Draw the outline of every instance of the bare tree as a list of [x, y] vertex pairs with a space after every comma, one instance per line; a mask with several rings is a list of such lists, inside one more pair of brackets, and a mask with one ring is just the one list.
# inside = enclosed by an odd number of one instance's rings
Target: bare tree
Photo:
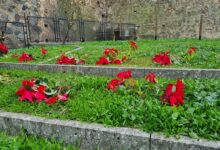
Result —
[[59, 9], [60, 7], [60, 12], [63, 14], [66, 19], [67, 23], [67, 32], [66, 32], [64, 40], [63, 39], [63, 43], [64, 45], [66, 41], [69, 36], [69, 33], [71, 29], [74, 25], [76, 21], [76, 20], [81, 18], [81, 10], [80, 3], [83, 1], [77, 0], [59, 0], [58, 3]]

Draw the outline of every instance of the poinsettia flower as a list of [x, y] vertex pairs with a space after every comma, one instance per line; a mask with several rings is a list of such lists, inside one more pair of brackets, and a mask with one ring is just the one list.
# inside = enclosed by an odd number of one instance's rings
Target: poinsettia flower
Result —
[[164, 103], [168, 103], [172, 106], [184, 105], [184, 100], [183, 98], [185, 94], [184, 91], [185, 86], [183, 82], [180, 80], [178, 80], [176, 84], [171, 84], [167, 85], [165, 93], [163, 94], [161, 98]]
[[109, 56], [109, 55], [114, 56], [118, 53], [118, 52], [119, 51], [114, 48], [106, 48], [104, 51], [104, 55]]
[[28, 61], [34, 60], [33, 59], [32, 55], [26, 54], [28, 53], [23, 52], [19, 58], [18, 59], [19, 62], [23, 62]]
[[8, 53], [8, 49], [6, 45], [2, 42], [0, 42], [0, 52], [4, 54], [7, 54]]
[[110, 63], [108, 59], [104, 57], [100, 58], [96, 63], [96, 65], [108, 65]]
[[34, 99], [34, 93], [31, 91], [25, 90], [23, 94], [20, 96], [19, 100], [23, 101], [26, 100], [27, 100], [33, 103], [34, 102], [33, 97]]
[[22, 85], [25, 87], [30, 87], [30, 88], [34, 86], [35, 82], [33, 79], [31, 80], [24, 80], [22, 81]]
[[63, 101], [63, 102], [67, 101], [69, 95], [65, 93], [66, 94], [61, 95], [63, 94], [61, 94], [57, 96], [59, 100]]
[[57, 59], [57, 64], [67, 64], [65, 65], [71, 64], [76, 65], [76, 61], [75, 58], [71, 58], [65, 55], [65, 53], [64, 53], [61, 55], [62, 56]]
[[46, 55], [48, 52], [46, 49], [42, 48], [41, 49], [41, 53], [42, 55]]
[[130, 41], [130, 46], [135, 49], [139, 48], [138, 47], [135, 41]]
[[35, 99], [39, 102], [40, 102], [47, 98], [47, 97], [44, 92], [45, 92], [45, 91], [47, 87], [45, 86], [40, 85], [37, 90], [35, 94]]
[[162, 65], [170, 65], [171, 64], [171, 60], [169, 55], [169, 51], [165, 51], [167, 52], [161, 52], [161, 53], [156, 55], [153, 57], [153, 61]]
[[26, 90], [24, 86], [22, 86], [17, 90], [16, 94], [18, 95], [22, 95], [24, 92]]
[[123, 61], [127, 60], [127, 56], [123, 56], [122, 58], [122, 62]]
[[27, 89], [23, 86], [22, 85], [16, 93], [16, 94], [20, 96], [19, 99], [21, 101], [27, 100], [31, 102], [33, 102], [34, 93], [32, 91], [26, 90]]
[[122, 61], [118, 59], [116, 59], [115, 61], [114, 59], [114, 64], [121, 65], [122, 63]]
[[193, 47], [194, 48], [189, 48], [191, 49], [187, 50], [187, 53], [191, 55], [192, 54], [196, 52], [197, 48]]
[[45, 93], [37, 91], [34, 95], [36, 100], [39, 102], [43, 101], [43, 100], [47, 99], [47, 95], [46, 97]]
[[47, 99], [46, 98], [46, 102], [45, 100], [46, 104], [50, 104], [48, 105], [56, 103], [58, 99], [58, 97], [56, 96], [52, 96], [54, 97], [51, 97]]
[[127, 79], [132, 77], [132, 73], [129, 69], [129, 71], [121, 72], [117, 74], [117, 77], [121, 79]]
[[124, 84], [124, 81], [116, 79], [112, 79], [108, 84], [106, 87], [108, 90], [116, 91], [117, 90], [117, 86], [118, 87], [123, 84]]
[[149, 82], [152, 83], [156, 83], [156, 75], [154, 73], [151, 73], [147, 74], [145, 79]]

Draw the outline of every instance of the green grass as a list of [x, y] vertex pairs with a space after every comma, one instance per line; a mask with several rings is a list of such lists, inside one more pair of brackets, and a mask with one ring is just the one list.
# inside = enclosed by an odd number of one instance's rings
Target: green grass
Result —
[[[145, 67], [158, 67], [181, 68], [207, 68], [209, 69], [220, 68], [220, 44], [219, 40], [203, 40], [201, 41], [193, 39], [179, 39], [171, 40], [160, 40], [156, 41], [152, 40], [140, 40], [136, 42], [139, 48], [122, 66]], [[33, 54], [36, 60], [28, 63], [38, 63], [46, 60], [52, 57], [61, 55], [62, 52], [74, 49], [78, 46], [84, 47], [82, 50], [73, 52], [70, 54], [76, 57], [80, 57], [81, 59], [85, 59], [87, 65], [94, 65], [99, 58], [103, 56], [103, 50], [106, 48], [115, 48], [119, 50], [120, 54], [120, 59], [124, 55], [126, 55], [129, 48], [128, 41], [101, 41], [97, 42], [92, 42], [76, 43], [72, 45], [58, 46], [48, 46], [45, 48], [49, 50], [48, 55], [43, 61], [40, 52], [39, 47], [35, 47], [28, 49], [30, 50], [25, 49], [15, 50], [10, 53], [18, 52], [27, 51], [32, 54]], [[173, 64], [169, 66], [161, 66], [152, 62], [152, 57], [156, 54], [163, 51], [168, 51], [166, 50], [171, 50], [171, 57]], [[190, 60], [183, 59], [182, 56], [186, 56], [186, 51], [191, 47], [197, 47], [198, 49], [194, 58]], [[0, 58], [0, 62], [17, 62], [17, 59], [12, 59], [10, 54]], [[53, 60], [47, 63], [55, 64], [57, 60]]]
[[55, 139], [54, 138], [50, 139], [46, 139], [34, 136], [27, 135], [23, 133], [17, 136], [10, 136], [4, 133], [0, 132], [0, 149], [3, 150], [79, 150], [71, 146], [67, 146], [65, 147], [63, 143], [58, 141]]
[[[34, 46], [29, 48], [23, 48], [14, 50], [10, 50], [10, 53], [8, 55], [4, 55], [4, 57], [0, 58], [0, 62], [13, 62], [17, 63], [18, 62], [18, 58], [12, 58], [12, 55], [15, 54], [22, 54], [20, 53], [25, 52], [29, 54], [33, 55], [34, 60], [27, 63], [35, 63], [37, 64], [48, 60], [49, 59], [53, 58], [57, 56], [59, 56], [64, 52], [66, 52], [74, 50], [78, 47], [77, 46], [71, 45], [53, 45], [51, 46], [45, 46], [44, 48], [48, 50], [48, 54], [43, 58], [41, 54], [41, 47], [39, 46]], [[56, 59], [54, 59], [52, 63], [56, 64]]]
[[[111, 78], [107, 77], [82, 76], [70, 73], [60, 74], [51, 74], [43, 72], [14, 70], [0, 70], [0, 74], [9, 76], [0, 80], [0, 87], [1, 91], [0, 96], [0, 109], [6, 111], [24, 113], [43, 117], [65, 119], [76, 120], [88, 122], [94, 122], [103, 124], [110, 126], [128, 127], [141, 129], [148, 132], [162, 132], [166, 135], [184, 135], [196, 138], [200, 137], [203, 138], [215, 140], [220, 140], [220, 79], [183, 79], [186, 86], [185, 93], [186, 93], [184, 106], [172, 107], [162, 104], [160, 100], [160, 97], [163, 93], [167, 84], [176, 82], [174, 80], [163, 78], [158, 78], [158, 83], [154, 85], [148, 83], [143, 79], [138, 80], [140, 86], [133, 88], [122, 87], [117, 92], [107, 91], [106, 86]], [[21, 85], [21, 81], [25, 79], [31, 79], [43, 77], [49, 79], [51, 85], [57, 82], [61, 85], [71, 86], [72, 88], [69, 99], [66, 103], [59, 102], [53, 105], [47, 105], [43, 102], [39, 103], [20, 102], [15, 94], [15, 93]]]

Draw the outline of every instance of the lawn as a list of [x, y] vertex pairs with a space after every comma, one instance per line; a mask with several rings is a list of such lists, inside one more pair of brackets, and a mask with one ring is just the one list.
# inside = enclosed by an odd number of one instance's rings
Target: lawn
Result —
[[[112, 78], [106, 77], [82, 76], [70, 73], [60, 74], [52, 74], [44, 72], [16, 70], [6, 70], [0, 69], [0, 87], [1, 91], [0, 98], [0, 109], [6, 111], [23, 113], [50, 118], [57, 118], [62, 119], [77, 120], [85, 122], [92, 122], [104, 124], [107, 126], [127, 127], [136, 128], [149, 132], [161, 132], [167, 135], [174, 135], [177, 137], [181, 135], [189, 136], [195, 138], [203, 138], [215, 140], [220, 140], [220, 79], [184, 79], [183, 81], [186, 87], [184, 99], [185, 103], [182, 105], [172, 107], [168, 104], [162, 103], [161, 98], [168, 84], [177, 82], [174, 80], [157, 77], [157, 83], [155, 84], [150, 83], [143, 79], [133, 80], [135, 79], [128, 79], [129, 83], [119, 87], [116, 92], [107, 89], [106, 86]], [[48, 85], [52, 86], [59, 85], [71, 87], [70, 89], [68, 100], [64, 102], [59, 101], [53, 105], [49, 105], [44, 102], [39, 102], [31, 103], [28, 101], [19, 101], [16, 92], [22, 84], [22, 80], [29, 80], [35, 78], [44, 78], [45, 81], [49, 81]]]
[[[48, 54], [43, 58], [40, 52], [40, 47], [33, 47], [29, 49], [25, 49], [13, 50], [7, 55], [2, 58], [0, 58], [0, 62], [18, 62], [16, 58], [11, 58], [12, 54], [16, 53], [20, 53], [24, 51], [34, 56], [35, 60], [27, 63], [45, 63], [54, 64], [56, 63], [56, 59], [49, 61], [50, 57], [61, 56], [62, 52], [66, 52], [72, 50], [77, 48], [75, 47], [83, 47], [83, 49], [76, 51], [71, 52], [68, 56], [84, 59], [86, 61], [86, 65], [95, 65], [99, 58], [103, 56], [103, 52], [105, 48], [114, 48], [119, 51], [118, 58], [120, 60], [123, 56], [127, 56], [129, 58], [121, 65], [116, 66], [148, 67], [185, 68], [195, 68], [220, 69], [220, 44], [219, 40], [203, 40], [201, 41], [193, 39], [180, 39], [178, 40], [160, 40], [156, 41], [152, 40], [140, 40], [136, 41], [138, 49], [130, 54], [128, 54], [130, 48], [129, 41], [115, 41], [93, 42], [75, 43], [71, 45], [48, 46], [44, 47], [48, 50]], [[172, 61], [171, 65], [162, 66], [152, 61], [152, 59], [156, 54], [167, 51], [170, 51], [170, 56]], [[192, 47], [198, 48], [194, 55], [192, 57], [186, 52]]]
[[54, 139], [46, 139], [34, 136], [27, 135], [24, 133], [19, 134], [21, 135], [15, 136], [10, 136], [4, 133], [0, 132], [0, 149], [3, 150], [41, 150], [64, 150], [62, 149], [69, 150], [79, 150], [71, 146], [67, 146], [65, 147], [63, 143], [58, 141]]
[[43, 48], [47, 49], [48, 51], [47, 55], [43, 57], [41, 53], [41, 50], [42, 46], [34, 46], [29, 48], [25, 48], [15, 49], [9, 50], [9, 54], [5, 55], [3, 56], [5, 57], [0, 57], [0, 62], [10, 62], [17, 63], [19, 62], [17, 57], [15, 58], [13, 58], [13, 55], [16, 54], [20, 55], [22, 52], [26, 52], [28, 54], [32, 55], [34, 59], [32, 59], [34, 60], [26, 63], [32, 63], [36, 64], [43, 63], [47, 63], [48, 60], [52, 58], [53, 58], [53, 63], [57, 63], [56, 62], [55, 56], [56, 57], [60, 55], [64, 52], [67, 52], [76, 50], [78, 47], [74, 45], [51, 45], [49, 46], [44, 46]]

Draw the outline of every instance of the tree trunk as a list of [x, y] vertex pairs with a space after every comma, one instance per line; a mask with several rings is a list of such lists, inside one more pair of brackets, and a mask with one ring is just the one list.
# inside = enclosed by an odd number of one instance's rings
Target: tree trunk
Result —
[[64, 39], [62, 44], [65, 45], [67, 39], [69, 35], [70, 29], [72, 28], [68, 28], [67, 32]]

